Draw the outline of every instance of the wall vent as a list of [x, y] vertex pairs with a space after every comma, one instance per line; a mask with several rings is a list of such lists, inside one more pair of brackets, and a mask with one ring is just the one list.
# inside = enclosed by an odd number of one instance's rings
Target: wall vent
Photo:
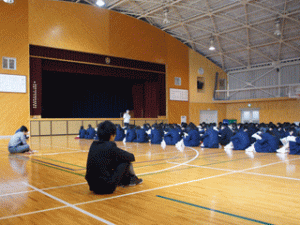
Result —
[[16, 58], [3, 57], [2, 60], [2, 67], [3, 69], [16, 70]]

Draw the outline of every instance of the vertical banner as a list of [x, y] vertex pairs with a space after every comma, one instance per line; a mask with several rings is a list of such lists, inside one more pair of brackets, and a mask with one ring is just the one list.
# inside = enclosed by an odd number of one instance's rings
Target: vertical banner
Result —
[[32, 58], [31, 56], [30, 61], [30, 114], [33, 115], [41, 115], [42, 113], [42, 59], [36, 58]]

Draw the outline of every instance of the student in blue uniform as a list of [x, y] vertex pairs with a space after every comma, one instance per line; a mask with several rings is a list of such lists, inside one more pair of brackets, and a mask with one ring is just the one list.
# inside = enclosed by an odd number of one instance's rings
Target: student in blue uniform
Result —
[[289, 152], [290, 150], [289, 154], [298, 155], [300, 155], [300, 137], [298, 137], [300, 136], [296, 137], [295, 141], [289, 141]]
[[276, 152], [276, 151], [279, 147], [279, 139], [269, 130], [265, 131], [267, 132], [262, 133], [257, 136], [257, 141], [250, 147], [245, 150], [248, 151], [252, 151], [264, 153], [269, 153]]
[[202, 137], [201, 135], [203, 142], [201, 145], [201, 147], [208, 148], [217, 148], [219, 147], [218, 132], [213, 124], [211, 124], [206, 128], [206, 132], [205, 132]]
[[125, 139], [125, 135], [124, 131], [118, 123], [116, 126], [116, 134], [115, 141], [123, 141], [124, 137]]
[[151, 130], [151, 132], [149, 136], [150, 140], [151, 140], [151, 144], [161, 144], [161, 143], [163, 139], [163, 131], [161, 126], [156, 124], [154, 124]]
[[185, 146], [190, 147], [196, 147], [200, 145], [200, 135], [198, 130], [196, 126], [192, 123], [190, 123], [186, 128], [184, 135], [183, 142]]
[[79, 138], [85, 138], [86, 134], [86, 131], [83, 126], [81, 126], [79, 132]]
[[244, 150], [250, 146], [250, 139], [248, 133], [246, 132], [247, 130], [247, 128], [245, 127], [241, 129], [231, 138], [231, 141], [233, 145], [233, 149], [236, 150]]
[[11, 138], [8, 145], [8, 151], [11, 153], [23, 153], [27, 152], [29, 153], [33, 153], [30, 149], [30, 148], [26, 141], [26, 136], [28, 132], [28, 131], [27, 127], [23, 126], [20, 129], [20, 131], [14, 134]]
[[164, 135], [164, 139], [166, 143], [166, 145], [174, 145], [181, 140], [180, 133], [176, 130], [178, 129], [175, 129], [173, 125], [170, 125], [169, 131]]
[[143, 129], [139, 126], [137, 126], [136, 129], [136, 140], [135, 138], [134, 142], [141, 143], [147, 143], [148, 141], [147, 133], [146, 133], [144, 129]]
[[223, 124], [222, 123], [221, 128], [219, 132], [219, 142], [220, 144], [225, 146], [225, 145], [229, 144], [232, 136], [233, 136], [233, 132], [232, 131], [228, 126], [227, 124]]
[[86, 133], [85, 138], [88, 139], [94, 139], [94, 138], [96, 134], [95, 130], [89, 123], [88, 128], [86, 131]]
[[136, 134], [135, 127], [133, 125], [129, 125], [127, 130], [126, 137], [126, 142], [134, 142], [134, 141], [136, 138]]

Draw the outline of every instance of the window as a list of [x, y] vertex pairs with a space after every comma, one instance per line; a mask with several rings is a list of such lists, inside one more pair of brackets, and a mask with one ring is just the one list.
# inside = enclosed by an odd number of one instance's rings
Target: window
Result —
[[241, 109], [241, 122], [244, 123], [259, 123], [259, 109]]

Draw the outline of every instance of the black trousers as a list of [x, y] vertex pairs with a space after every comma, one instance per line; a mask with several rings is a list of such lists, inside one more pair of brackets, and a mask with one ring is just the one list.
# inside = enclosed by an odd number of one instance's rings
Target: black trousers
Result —
[[117, 166], [112, 175], [108, 180], [103, 180], [105, 179], [101, 178], [94, 180], [88, 180], [88, 183], [90, 187], [90, 190], [96, 193], [97, 194], [110, 194], [114, 192], [117, 186], [124, 185], [128, 185], [130, 182], [130, 178], [135, 175], [133, 171], [133, 168], [131, 163], [125, 162], [127, 163], [121, 163]]

